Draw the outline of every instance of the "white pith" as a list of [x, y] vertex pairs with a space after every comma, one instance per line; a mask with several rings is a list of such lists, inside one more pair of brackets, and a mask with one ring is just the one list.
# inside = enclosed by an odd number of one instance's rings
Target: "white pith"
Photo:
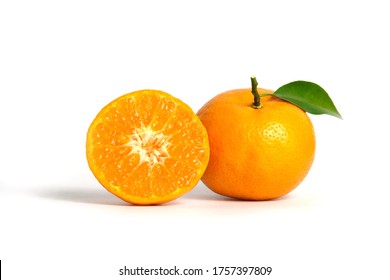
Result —
[[155, 131], [148, 127], [135, 128], [133, 135], [130, 135], [130, 141], [126, 144], [132, 148], [131, 154], [139, 154], [140, 158], [140, 164], [147, 162], [151, 165], [158, 163], [162, 163], [163, 165], [165, 159], [169, 157], [168, 149], [169, 145], [168, 137], [169, 137], [158, 131]]

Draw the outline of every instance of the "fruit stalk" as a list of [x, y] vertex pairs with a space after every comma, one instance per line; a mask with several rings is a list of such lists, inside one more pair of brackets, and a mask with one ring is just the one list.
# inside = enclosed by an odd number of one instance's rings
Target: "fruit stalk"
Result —
[[252, 76], [251, 78], [252, 92], [253, 96], [254, 94], [254, 101], [251, 108], [258, 109], [262, 107], [262, 104], [260, 100], [260, 94], [258, 92], [257, 88], [258, 84], [257, 80], [255, 76]]

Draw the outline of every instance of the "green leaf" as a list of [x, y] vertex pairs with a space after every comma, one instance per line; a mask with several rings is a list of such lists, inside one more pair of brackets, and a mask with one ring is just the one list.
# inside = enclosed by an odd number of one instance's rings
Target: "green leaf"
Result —
[[316, 84], [311, 82], [303, 81], [295, 81], [282, 86], [275, 91], [274, 95], [291, 103], [299, 107], [305, 111], [312, 114], [326, 114], [334, 116], [342, 119], [341, 115], [336, 108], [333, 102], [328, 94], [323, 88]]

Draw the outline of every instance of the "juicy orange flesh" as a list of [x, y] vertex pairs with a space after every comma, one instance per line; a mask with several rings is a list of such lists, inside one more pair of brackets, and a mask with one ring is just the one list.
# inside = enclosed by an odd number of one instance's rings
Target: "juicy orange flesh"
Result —
[[200, 122], [189, 108], [162, 93], [158, 94], [149, 94], [145, 91], [126, 95], [112, 102], [102, 110], [92, 124], [88, 136], [88, 143], [93, 143], [89, 150], [90, 166], [98, 180], [109, 190], [127, 200], [136, 197], [140, 202], [144, 198], [156, 197], [156, 201], [165, 196], [172, 196], [172, 193], [183, 191], [194, 186], [199, 179], [204, 170], [208, 160], [208, 152], [205, 146], [205, 132]]

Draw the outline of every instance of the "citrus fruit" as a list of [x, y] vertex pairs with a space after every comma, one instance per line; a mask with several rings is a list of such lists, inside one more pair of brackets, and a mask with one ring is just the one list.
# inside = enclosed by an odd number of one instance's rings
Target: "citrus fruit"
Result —
[[177, 198], [192, 189], [199, 181], [207, 165], [209, 158], [209, 148], [207, 132], [197, 116], [188, 105], [167, 93], [156, 90], [142, 90], [126, 94], [114, 100], [103, 108], [97, 115], [91, 124], [87, 133], [86, 150], [88, 165], [99, 182], [109, 191], [125, 201], [135, 204], [160, 204]]
[[314, 160], [315, 148], [315, 136], [312, 124], [307, 114], [300, 108], [288, 102], [273, 96], [271, 90], [257, 88], [258, 92], [265, 96], [261, 97], [262, 107], [257, 109], [252, 106], [253, 98], [250, 88], [227, 91], [216, 96], [204, 105], [197, 113], [208, 133], [210, 148], [210, 158], [208, 166], [202, 178], [203, 183], [216, 193], [230, 197], [248, 200], [266, 200], [278, 198], [292, 191], [305, 178]]

